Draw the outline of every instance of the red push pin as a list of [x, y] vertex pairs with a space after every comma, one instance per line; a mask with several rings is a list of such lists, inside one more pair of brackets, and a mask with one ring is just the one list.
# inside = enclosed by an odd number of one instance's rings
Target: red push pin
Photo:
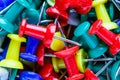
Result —
[[53, 80], [59, 77], [58, 76], [53, 70], [53, 67], [51, 63], [46, 63], [41, 69], [39, 72], [40, 76], [44, 79], [47, 80], [49, 80], [47, 79], [52, 77]]
[[85, 79], [83, 80], [99, 80], [99, 78], [88, 68], [86, 68], [85, 75]]
[[59, 15], [59, 22], [61, 22], [61, 21], [65, 23], [66, 22], [67, 24], [68, 16], [67, 9], [71, 7], [75, 9], [79, 14], [85, 14], [89, 12], [92, 6], [92, 0], [55, 0], [55, 5], [54, 6], [47, 9], [46, 12], [48, 15], [54, 18], [57, 18]]
[[32, 24], [28, 24], [26, 21], [26, 19], [23, 19], [21, 23], [19, 32], [19, 36], [23, 36], [24, 34], [34, 37], [38, 39], [43, 40], [43, 43], [45, 47], [49, 48], [51, 44], [53, 38], [54, 38], [65, 41], [66, 42], [77, 45], [81, 46], [80, 45], [80, 44], [76, 42], [72, 41], [68, 39], [67, 39], [57, 36], [54, 35], [56, 29], [56, 25], [53, 23], [49, 24], [47, 27], [34, 25]]
[[103, 27], [102, 24], [102, 20], [97, 20], [91, 27], [89, 31], [89, 33], [90, 35], [95, 34], [101, 39], [109, 46], [110, 46], [110, 51], [113, 55], [117, 54], [120, 50], [120, 34], [117, 35]]
[[83, 78], [84, 76], [84, 74], [80, 74], [76, 64], [75, 57], [75, 53], [78, 51], [79, 47], [78, 46], [74, 46], [76, 47], [67, 48], [64, 50], [57, 52], [55, 52], [55, 55], [60, 58], [63, 58], [67, 71], [69, 76], [66, 80], [78, 80]]

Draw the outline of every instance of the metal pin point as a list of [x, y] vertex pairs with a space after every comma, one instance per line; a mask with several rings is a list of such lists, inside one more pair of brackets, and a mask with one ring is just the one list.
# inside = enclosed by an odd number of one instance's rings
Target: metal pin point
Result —
[[110, 61], [100, 69], [96, 74], [96, 76], [99, 76], [110, 64], [114, 61]]
[[39, 22], [39, 24], [47, 23], [52, 22], [54, 21], [52, 20], [41, 20], [43, 21]]

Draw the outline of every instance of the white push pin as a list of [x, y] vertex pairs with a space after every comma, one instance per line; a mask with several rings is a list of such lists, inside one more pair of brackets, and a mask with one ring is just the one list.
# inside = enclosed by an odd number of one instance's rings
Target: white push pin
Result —
[[0, 80], [8, 80], [8, 79], [9, 71], [8, 73], [7, 69], [0, 67]]

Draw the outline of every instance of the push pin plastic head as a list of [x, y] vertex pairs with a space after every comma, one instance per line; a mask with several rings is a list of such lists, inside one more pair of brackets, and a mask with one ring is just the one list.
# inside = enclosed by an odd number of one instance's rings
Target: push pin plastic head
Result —
[[23, 19], [20, 26], [19, 33], [20, 36], [24, 36], [22, 35], [24, 34], [34, 37], [38, 39], [43, 40], [43, 43], [45, 47], [49, 48], [52, 42], [53, 38], [58, 38], [56, 39], [62, 40], [69, 43], [77, 45], [81, 46], [80, 45], [80, 44], [71, 40], [57, 36], [54, 35], [56, 27], [57, 26], [53, 23], [50, 24], [46, 27], [48, 28], [42, 27], [44, 26], [39, 26], [39, 27], [35, 25], [29, 24], [27, 24], [26, 19]]
[[88, 45], [89, 48], [91, 49], [95, 48], [98, 44], [98, 40], [96, 36], [92, 36], [88, 34], [89, 26], [90, 28], [90, 23], [86, 21], [82, 23], [75, 29], [74, 34], [75, 37], [80, 37], [81, 36], [85, 41]]
[[[37, 38], [44, 41], [43, 42], [46, 47], [50, 47], [54, 34], [55, 33], [56, 25], [52, 23], [47, 26], [47, 28], [45, 28], [43, 26], [39, 27], [35, 25], [30, 25], [30, 24], [27, 24], [26, 19], [23, 19], [20, 26], [19, 34], [20, 36], [23, 36], [24, 34], [26, 34], [31, 36], [35, 38]], [[33, 27], [33, 26], [35, 26]], [[33, 28], [33, 29], [32, 29]]]
[[[64, 41], [56, 39], [53, 39], [51, 44], [50, 48], [55, 51], [59, 51], [63, 49], [64, 47]], [[60, 36], [61, 37], [62, 36], [60, 32], [56, 32], [55, 34], [56, 36]]]
[[35, 54], [36, 51], [39, 44], [39, 40], [35, 38], [29, 36], [27, 42], [27, 44], [25, 52], [20, 54], [20, 57], [24, 59], [32, 62], [36, 62], [38, 59], [36, 55]]
[[85, 72], [85, 80], [99, 80], [99, 79], [88, 67]]
[[0, 67], [0, 80], [8, 80], [8, 79], [9, 71], [8, 73], [7, 69]]
[[[117, 28], [118, 26], [116, 23], [112, 22], [111, 21], [106, 9], [104, 4], [108, 1], [106, 0], [95, 0], [92, 2], [92, 6], [95, 7], [96, 14], [98, 19], [104, 20], [103, 21], [102, 25], [109, 30]], [[104, 14], [104, 15], [103, 16], [103, 14]]]
[[89, 31], [89, 33], [90, 35], [95, 34], [101, 39], [109, 46], [110, 46], [110, 51], [113, 55], [117, 54], [118, 51], [119, 53], [120, 48], [119, 43], [120, 45], [119, 38], [120, 40], [120, 35], [119, 34], [117, 35], [103, 27], [102, 24], [102, 20], [97, 20], [91, 27]]
[[36, 80], [43, 80], [41, 76], [39, 74], [29, 71], [24, 71], [22, 72], [21, 72], [19, 76], [19, 80], [33, 80], [33, 78]]
[[39, 72], [39, 73], [43, 79], [47, 79], [48, 77], [53, 76], [55, 78], [56, 77], [57, 79], [58, 75], [57, 76], [53, 70], [53, 67], [51, 63], [46, 63], [41, 69]]
[[[26, 39], [22, 37], [17, 36], [19, 35], [13, 34], [8, 34], [8, 37], [11, 39], [8, 49], [6, 56], [7, 57], [0, 62], [0, 66], [11, 68], [22, 69], [23, 69], [23, 66], [21, 62], [17, 60], [19, 60], [19, 53], [21, 42], [26, 42]], [[14, 52], [14, 57], [13, 55]]]
[[[29, 3], [25, 0], [24, 1], [22, 0], [16, 0], [15, 4], [5, 13], [5, 15], [0, 17], [0, 24], [1, 28], [2, 28], [8, 32], [13, 33], [15, 31], [15, 27], [18, 27], [14, 25], [11, 23], [15, 23], [14, 22], [17, 17], [21, 12], [24, 8], [25, 8], [29, 9], [30, 7]], [[15, 11], [18, 10], [17, 12]], [[14, 18], [13, 16], [14, 14]]]
[[52, 57], [52, 61], [53, 67], [55, 71], [55, 72], [59, 72], [59, 69], [65, 69], [65, 65], [63, 60], [58, 58]]

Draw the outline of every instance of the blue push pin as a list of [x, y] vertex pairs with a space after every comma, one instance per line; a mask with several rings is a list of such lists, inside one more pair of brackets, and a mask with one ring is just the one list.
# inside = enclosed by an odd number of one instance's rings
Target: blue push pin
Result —
[[8, 45], [4, 50], [2, 54], [0, 56], [0, 61], [4, 59], [5, 59], [8, 48]]
[[0, 0], [0, 12], [2, 10], [12, 3], [14, 0]]
[[41, 76], [39, 74], [29, 71], [22, 71], [24, 72], [20, 73], [19, 78], [19, 80], [43, 80]]
[[25, 53], [21, 53], [20, 56], [22, 58], [28, 61], [35, 62], [38, 60], [37, 55], [36, 57], [35, 53], [39, 44], [39, 40], [35, 38], [29, 36], [28, 39], [26, 48]]

